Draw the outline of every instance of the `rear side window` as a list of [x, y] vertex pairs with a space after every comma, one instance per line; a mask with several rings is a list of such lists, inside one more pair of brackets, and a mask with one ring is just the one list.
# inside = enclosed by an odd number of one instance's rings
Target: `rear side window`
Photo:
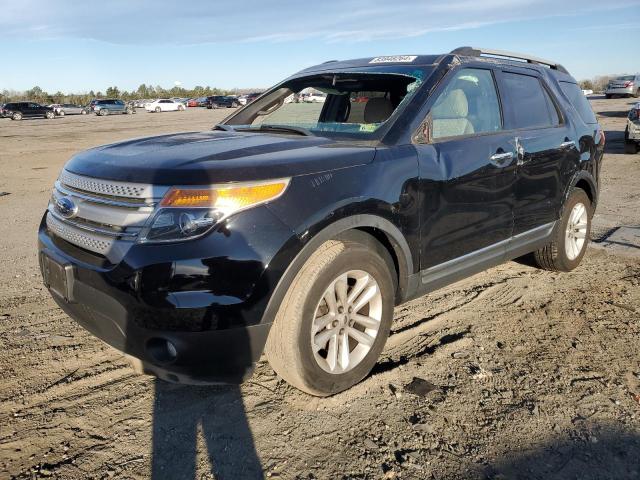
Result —
[[517, 129], [524, 128], [543, 128], [558, 125], [560, 122], [558, 113], [548, 93], [537, 77], [516, 73], [504, 72], [504, 83], [509, 95], [514, 118], [512, 127]]
[[562, 90], [576, 110], [584, 122], [588, 124], [593, 124], [597, 123], [597, 120], [589, 102], [585, 97], [578, 85], [570, 82], [560, 81], [559, 83]]

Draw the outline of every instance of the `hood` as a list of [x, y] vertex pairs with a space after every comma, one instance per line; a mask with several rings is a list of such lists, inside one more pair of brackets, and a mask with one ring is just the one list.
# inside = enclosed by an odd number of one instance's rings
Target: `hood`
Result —
[[111, 180], [164, 185], [202, 185], [221, 182], [255, 180], [295, 176], [360, 165], [371, 162], [375, 153], [375, 147], [338, 142], [325, 138], [311, 136], [307, 137], [264, 133], [208, 131], [175, 134], [136, 139], [94, 148], [76, 155], [66, 164], [65, 169], [76, 174]]

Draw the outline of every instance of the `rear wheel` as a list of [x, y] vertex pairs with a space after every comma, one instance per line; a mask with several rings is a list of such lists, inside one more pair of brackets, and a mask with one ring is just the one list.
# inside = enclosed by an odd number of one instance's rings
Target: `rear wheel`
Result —
[[80, 113], [83, 115], [86, 115], [87, 113], [88, 112], [84, 109], [82, 109]]
[[634, 94], [632, 95], [635, 99], [636, 98], [640, 97], [640, 88], [638, 88]]
[[327, 396], [349, 388], [364, 378], [374, 366], [387, 339], [393, 315], [394, 299], [394, 286], [383, 249], [376, 251], [358, 242], [347, 240], [331, 240], [324, 243], [303, 266], [296, 276], [282, 302], [268, 338], [265, 353], [273, 369], [290, 384], [312, 395]]
[[556, 225], [551, 242], [534, 253], [535, 262], [540, 268], [553, 271], [571, 271], [579, 265], [586, 251], [590, 235], [591, 219], [591, 202], [585, 191], [578, 188], [573, 188], [565, 204], [563, 214]]
[[178, 106], [178, 111], [183, 111], [185, 110], [185, 106], [181, 105]]
[[605, 94], [605, 98], [607, 99], [611, 99], [612, 97], [612, 95], [610, 94]]
[[22, 120], [23, 116], [20, 112], [14, 112], [11, 117], [11, 119], [17, 121]]
[[55, 115], [53, 111], [47, 111], [45, 114], [45, 118], [48, 119], [52, 119], [56, 116]]
[[155, 111], [156, 113], [160, 113], [161, 111], [161, 107], [157, 106], [159, 107], [155, 107]]
[[99, 110], [99, 115], [101, 116], [105, 116], [109, 114], [109, 111], [108, 110], [103, 108], [104, 109]]
[[57, 116], [64, 117], [65, 115], [65, 114], [64, 110], [60, 110], [57, 114], [59, 115]]

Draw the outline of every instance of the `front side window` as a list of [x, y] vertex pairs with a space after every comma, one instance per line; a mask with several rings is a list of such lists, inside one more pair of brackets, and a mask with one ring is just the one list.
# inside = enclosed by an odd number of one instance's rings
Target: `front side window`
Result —
[[504, 72], [504, 83], [509, 95], [510, 102], [514, 117], [512, 128], [518, 129], [525, 128], [542, 128], [559, 125], [560, 119], [557, 110], [548, 93], [540, 81], [537, 77], [528, 75], [508, 72]]
[[490, 70], [469, 68], [465, 68], [457, 71], [437, 99], [430, 112], [430, 138], [436, 140], [441, 138], [454, 137], [476, 134], [496, 132], [502, 130], [502, 119], [500, 105], [493, 75]]
[[281, 84], [260, 98], [250, 103], [225, 123], [239, 129], [247, 129], [258, 130], [275, 127], [304, 129], [312, 134], [321, 134], [325, 136], [343, 136], [357, 138], [365, 138], [376, 132], [395, 112], [406, 105], [426, 76], [423, 68], [398, 66], [386, 67], [364, 68], [359, 71], [341, 71], [320, 73], [294, 78]]

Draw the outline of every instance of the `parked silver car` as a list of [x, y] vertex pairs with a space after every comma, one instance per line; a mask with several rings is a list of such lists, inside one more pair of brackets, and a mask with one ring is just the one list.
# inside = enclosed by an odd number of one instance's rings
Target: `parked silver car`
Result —
[[84, 107], [74, 104], [57, 104], [52, 106], [57, 116], [86, 114], [87, 113]]
[[607, 99], [617, 96], [626, 96], [624, 97], [632, 96], [636, 98], [640, 96], [640, 73], [635, 75], [624, 75], [610, 81], [606, 90], [605, 95]]

